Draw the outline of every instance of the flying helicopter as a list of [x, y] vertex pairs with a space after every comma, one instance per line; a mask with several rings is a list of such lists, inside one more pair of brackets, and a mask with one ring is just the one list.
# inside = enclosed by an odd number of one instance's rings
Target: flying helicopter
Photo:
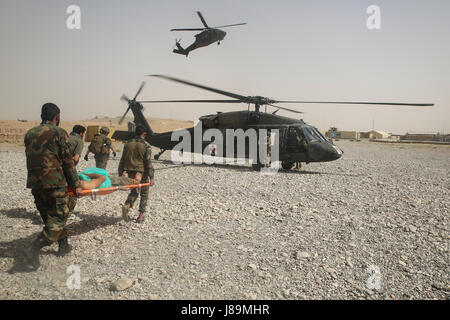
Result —
[[194, 50], [198, 48], [207, 46], [215, 42], [220, 46], [220, 41], [224, 39], [226, 32], [219, 28], [223, 28], [233, 26], [244, 25], [247, 23], [241, 23], [221, 26], [215, 27], [209, 27], [202, 15], [198, 10], [197, 13], [201, 21], [205, 28], [184, 28], [172, 29], [169, 31], [203, 31], [195, 35], [195, 42], [190, 45], [189, 47], [185, 48], [182, 47], [179, 42], [181, 40], [176, 40], [176, 47], [178, 48], [173, 50], [174, 53], [185, 55], [187, 57], [190, 51]]
[[[227, 129], [265, 129], [270, 130], [279, 129], [279, 159], [284, 170], [290, 170], [297, 164], [315, 162], [325, 162], [337, 160], [342, 156], [343, 152], [340, 148], [324, 137], [317, 128], [299, 119], [281, 116], [276, 114], [279, 110], [283, 110], [299, 114], [304, 112], [279, 106], [278, 104], [285, 103], [312, 104], [347, 104], [370, 105], [413, 106], [423, 107], [431, 106], [435, 104], [413, 103], [374, 102], [310, 101], [277, 100], [259, 96], [246, 96], [206, 86], [180, 79], [163, 75], [148, 75], [195, 87], [226, 96], [233, 99], [217, 100], [167, 100], [135, 101], [145, 83], [142, 83], [135, 97], [131, 100], [124, 95], [120, 98], [128, 103], [128, 108], [119, 123], [121, 123], [131, 108], [134, 116], [134, 123], [143, 125], [148, 129], [147, 142], [161, 150], [154, 158], [158, 159], [166, 150], [171, 150], [177, 145], [179, 141], [170, 141], [173, 131], [161, 133], [154, 133], [151, 129], [142, 112], [144, 103], [244, 103], [248, 105], [247, 110], [227, 112], [218, 112], [214, 114], [206, 115], [199, 118], [203, 127], [207, 129], [214, 128], [223, 131]], [[132, 137], [133, 133], [128, 131], [115, 131], [113, 138], [119, 140], [126, 140]], [[254, 169], [260, 169], [263, 165], [257, 158], [252, 165]], [[213, 142], [202, 139], [202, 151]], [[249, 145], [246, 141], [245, 156], [249, 160]], [[194, 127], [186, 129], [190, 134], [194, 134]], [[267, 106], [275, 108], [273, 112], [267, 112]], [[254, 110], [250, 110], [250, 105], [254, 105]], [[261, 111], [261, 106], [265, 106], [265, 111]], [[225, 140], [222, 147], [226, 148]], [[235, 158], [238, 151], [235, 149]], [[192, 150], [194, 150], [192, 138]]]

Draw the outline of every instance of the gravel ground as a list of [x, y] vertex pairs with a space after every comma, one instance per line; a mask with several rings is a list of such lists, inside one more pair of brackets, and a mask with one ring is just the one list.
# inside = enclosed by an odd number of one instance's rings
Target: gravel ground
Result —
[[[167, 161], [155, 161], [156, 185], [151, 189], [147, 219], [143, 225], [121, 221], [120, 206], [126, 198], [126, 193], [119, 192], [93, 200], [86, 198], [80, 199], [74, 215], [68, 220], [73, 250], [68, 256], [61, 258], [55, 256], [57, 244], [43, 249], [40, 270], [31, 272], [24, 266], [21, 250], [32, 241], [41, 230], [41, 220], [35, 208], [30, 190], [25, 189], [26, 174], [23, 148], [1, 149], [0, 154], [0, 299], [449, 299], [449, 190], [450, 148], [446, 146], [389, 144], [340, 141], [336, 143], [345, 151], [343, 158], [330, 163], [303, 165], [303, 172], [283, 171], [273, 176], [265, 176], [255, 172], [248, 166], [173, 165]], [[81, 289], [69, 289], [66, 282], [74, 277], [66, 270], [71, 264], [80, 267]], [[107, 169], [114, 174], [117, 169], [118, 159], [111, 159]], [[80, 169], [94, 165], [93, 161], [81, 160]], [[168, 151], [160, 158], [167, 159], [171, 156]]]

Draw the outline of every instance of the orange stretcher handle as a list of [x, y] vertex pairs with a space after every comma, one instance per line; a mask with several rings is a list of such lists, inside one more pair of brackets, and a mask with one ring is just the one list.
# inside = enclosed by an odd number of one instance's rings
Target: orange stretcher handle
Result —
[[[97, 195], [104, 195], [112, 193], [118, 190], [140, 188], [153, 185], [154, 184], [147, 183], [143, 183], [141, 184], [129, 185], [121, 186], [117, 186], [105, 188], [95, 189], [82, 190], [82, 193], [78, 197], [81, 197], [94, 194]], [[68, 190], [68, 195], [72, 197], [76, 197], [76, 196], [75, 192], [73, 188], [69, 187]]]

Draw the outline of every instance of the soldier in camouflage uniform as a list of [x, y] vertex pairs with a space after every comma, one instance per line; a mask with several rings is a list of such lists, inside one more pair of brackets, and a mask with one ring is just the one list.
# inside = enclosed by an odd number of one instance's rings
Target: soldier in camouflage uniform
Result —
[[[69, 143], [70, 151], [72, 155], [74, 162], [75, 166], [77, 165], [82, 154], [83, 149], [84, 145], [83, 139], [86, 131], [86, 127], [79, 125], [75, 125], [72, 130], [69, 136]], [[69, 209], [70, 215], [74, 211], [77, 201], [77, 197], [69, 197]]]
[[86, 131], [86, 127], [79, 125], [75, 125], [72, 130], [72, 131], [69, 136], [69, 140], [70, 150], [71, 154], [72, 154], [75, 165], [77, 165], [81, 156], [84, 146], [83, 138]]
[[30, 264], [36, 269], [40, 267], [39, 256], [40, 249], [57, 241], [59, 245], [58, 255], [62, 256], [70, 252], [71, 248], [67, 240], [66, 223], [69, 215], [67, 186], [72, 187], [78, 196], [82, 191], [69, 147], [69, 138], [67, 132], [63, 129], [58, 127], [60, 119], [60, 109], [52, 103], [45, 103], [42, 108], [41, 115], [42, 123], [38, 126], [31, 129], [27, 132], [24, 139], [28, 173], [27, 180], [27, 188], [31, 188], [35, 201], [36, 206], [44, 223], [44, 228], [40, 235], [24, 252]]
[[[134, 138], [128, 141], [125, 145], [119, 165], [118, 172], [119, 176], [122, 176], [126, 170], [129, 176], [127, 177], [140, 181], [140, 183], [147, 183], [154, 184], [154, 169], [151, 162], [151, 146], [146, 142], [145, 138], [147, 133], [145, 127], [141, 125], [137, 125]], [[141, 224], [144, 220], [144, 216], [147, 205], [149, 191], [149, 187], [141, 187], [140, 195], [139, 216], [136, 221]], [[140, 194], [137, 189], [132, 189], [125, 203], [122, 207], [122, 213], [124, 221], [129, 221], [128, 212]]]
[[[94, 138], [88, 148], [88, 151], [84, 158], [88, 162], [88, 156], [90, 152], [94, 153], [95, 163], [96, 161], [96, 167], [99, 168], [106, 169], [107, 163], [109, 155], [111, 149], [115, 158], [116, 153], [112, 145], [111, 139], [107, 137], [110, 131], [107, 127], [102, 127], [100, 130], [100, 134], [95, 134]], [[96, 151], [96, 145], [99, 140], [101, 147]]]

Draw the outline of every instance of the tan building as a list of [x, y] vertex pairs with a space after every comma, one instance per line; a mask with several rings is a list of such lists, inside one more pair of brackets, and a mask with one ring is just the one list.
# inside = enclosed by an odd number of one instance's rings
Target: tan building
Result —
[[354, 131], [340, 131], [340, 138], [343, 139], [359, 139], [359, 136], [358, 132]]
[[369, 135], [370, 137], [370, 139], [388, 139], [390, 135], [388, 135], [390, 134], [379, 130], [372, 130]]

